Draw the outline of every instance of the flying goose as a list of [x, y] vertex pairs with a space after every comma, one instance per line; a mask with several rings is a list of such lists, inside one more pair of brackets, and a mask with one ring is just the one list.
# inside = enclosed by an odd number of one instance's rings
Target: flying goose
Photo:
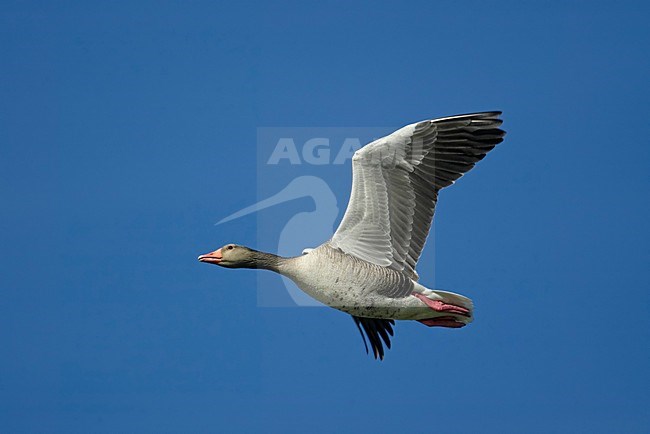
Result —
[[270, 270], [289, 278], [303, 291], [320, 302], [351, 315], [361, 334], [367, 352], [366, 335], [375, 358], [384, 359], [384, 346], [390, 349], [394, 320], [415, 320], [430, 327], [460, 328], [471, 322], [473, 317], [473, 304], [469, 298], [451, 292], [429, 289], [418, 282], [416, 266], [431, 226], [439, 190], [449, 186], [469, 170], [503, 139], [505, 132], [499, 128], [501, 112], [494, 111], [453, 116], [419, 122], [404, 127], [359, 149], [352, 158], [353, 174], [352, 191], [348, 206], [340, 225], [330, 240], [298, 256], [286, 258], [234, 244], [228, 244], [210, 253], [199, 256], [197, 260], [229, 268], [249, 268]]

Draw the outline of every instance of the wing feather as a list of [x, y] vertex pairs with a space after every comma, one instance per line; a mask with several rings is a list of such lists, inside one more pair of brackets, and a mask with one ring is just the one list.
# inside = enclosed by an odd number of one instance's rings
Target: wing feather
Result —
[[[388, 350], [391, 348], [391, 344], [390, 337], [393, 336], [393, 330], [394, 320], [372, 318], [368, 318], [352, 316], [353, 319], [362, 337], [367, 354], [368, 352], [368, 346], [367, 341], [370, 343], [375, 359], [383, 360], [384, 354], [384, 344]], [[366, 335], [368, 339], [366, 342]]]
[[498, 127], [502, 124], [499, 112], [485, 112], [447, 117], [411, 124], [365, 146], [356, 152], [353, 158], [353, 183], [350, 201], [342, 222], [330, 242], [333, 247], [372, 263], [404, 272], [415, 281], [418, 277], [415, 268], [430, 230], [439, 191], [451, 185], [469, 170], [503, 139], [505, 132]]

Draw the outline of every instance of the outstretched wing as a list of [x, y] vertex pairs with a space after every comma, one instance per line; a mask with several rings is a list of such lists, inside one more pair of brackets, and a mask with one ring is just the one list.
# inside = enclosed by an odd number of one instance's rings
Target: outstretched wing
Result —
[[391, 346], [390, 338], [393, 334], [393, 330], [394, 320], [358, 317], [352, 316], [353, 319], [362, 337], [367, 354], [368, 352], [368, 347], [366, 337], [367, 336], [374, 354], [375, 359], [383, 360], [384, 354], [383, 342], [389, 350]]
[[404, 272], [415, 281], [418, 277], [415, 268], [430, 229], [439, 191], [450, 185], [467, 172], [504, 138], [505, 132], [498, 128], [502, 122], [499, 118], [501, 112], [485, 112], [447, 117], [411, 124], [363, 147], [354, 154], [352, 191], [348, 207], [340, 225], [330, 242], [333, 247], [372, 263]]

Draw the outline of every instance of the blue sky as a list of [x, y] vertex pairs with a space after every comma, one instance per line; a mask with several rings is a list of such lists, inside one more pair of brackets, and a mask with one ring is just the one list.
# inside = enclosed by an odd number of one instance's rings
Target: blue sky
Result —
[[[226, 431], [333, 432], [649, 432], [649, 236], [648, 9], [647, 2], [324, 2], [228, 2], [132, 2], [5, 2], [1, 12], [0, 157], [0, 284], [0, 426], [4, 432], [207, 432]], [[364, 354], [355, 326], [345, 314], [326, 308], [258, 308], [255, 271], [221, 269], [196, 262], [196, 256], [231, 241], [258, 248], [256, 216], [215, 227], [214, 222], [256, 200], [256, 140], [259, 127], [398, 127], [424, 118], [491, 109], [502, 110], [508, 137], [474, 171], [441, 194], [433, 236], [418, 267], [423, 282], [464, 293], [476, 301], [476, 322], [462, 330], [429, 329], [417, 323], [398, 323], [393, 348], [381, 364]], [[339, 166], [328, 181], [345, 204], [351, 167]], [[269, 212], [290, 216], [310, 203], [297, 201]]]

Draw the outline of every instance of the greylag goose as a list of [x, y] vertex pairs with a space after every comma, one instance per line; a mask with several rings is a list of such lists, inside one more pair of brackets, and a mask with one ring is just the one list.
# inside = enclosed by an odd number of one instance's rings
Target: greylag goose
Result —
[[269, 270], [290, 278], [304, 292], [324, 304], [350, 314], [360, 332], [368, 353], [367, 338], [375, 358], [384, 359], [384, 346], [390, 349], [394, 320], [414, 320], [430, 327], [460, 328], [471, 322], [473, 317], [473, 304], [469, 298], [451, 292], [429, 289], [418, 282], [418, 275], [415, 269], [431, 226], [439, 191], [449, 186], [467, 172], [503, 139], [505, 133], [501, 128], [500, 111], [452, 116], [419, 122], [404, 127], [359, 149], [352, 158], [353, 174], [352, 191], [348, 206], [340, 225], [330, 240], [297, 257], [282, 257], [234, 244], [228, 244], [210, 253], [199, 256], [199, 261], [227, 268], [248, 268]]

